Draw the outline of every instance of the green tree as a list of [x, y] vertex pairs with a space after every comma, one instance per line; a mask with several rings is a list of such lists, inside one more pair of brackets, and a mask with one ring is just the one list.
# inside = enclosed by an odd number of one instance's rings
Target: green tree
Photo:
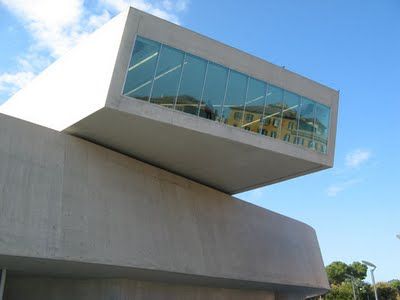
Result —
[[392, 280], [388, 282], [393, 288], [395, 288], [398, 294], [399, 297], [400, 295], [400, 280]]
[[334, 284], [331, 285], [331, 289], [329, 293], [325, 295], [325, 299], [328, 300], [353, 300], [353, 294], [351, 282], [347, 281], [339, 284], [338, 285]]
[[[353, 281], [356, 297], [360, 300], [367, 300], [374, 299], [374, 291], [370, 284], [366, 283], [364, 280], [367, 274], [367, 266], [359, 262], [354, 262], [348, 265], [344, 262], [336, 261], [327, 266], [326, 265], [326, 270], [331, 289], [323, 298], [327, 300], [353, 300], [354, 297], [352, 283]], [[400, 280], [393, 280], [386, 283], [382, 282], [377, 284], [377, 291], [380, 300], [400, 300]], [[348, 275], [354, 276], [351, 280]], [[313, 300], [318, 298], [316, 296]]]
[[397, 290], [393, 286], [388, 283], [382, 282], [378, 283], [376, 285], [378, 296], [380, 300], [396, 300], [397, 298]]
[[359, 262], [354, 262], [348, 266], [348, 273], [358, 279], [363, 280], [366, 278], [367, 274], [367, 270], [368, 270], [367, 266]]
[[[348, 280], [338, 285], [331, 285], [331, 289], [324, 297], [325, 300], [354, 300], [352, 285], [351, 281]], [[362, 280], [356, 279], [354, 283], [355, 287], [355, 291], [357, 299], [362, 300], [369, 300], [374, 299], [373, 291], [371, 287], [368, 283], [363, 282]], [[314, 298], [316, 300], [319, 298]]]
[[356, 287], [357, 295], [358, 299], [363, 300], [375, 299], [374, 298], [374, 293], [372, 288], [371, 285], [363, 281], [358, 279], [357, 281], [356, 279]]
[[348, 279], [346, 275], [351, 275], [360, 280], [365, 280], [367, 273], [367, 266], [359, 262], [354, 262], [348, 266], [345, 262], [336, 261], [327, 266], [326, 270], [330, 284], [339, 285]]
[[346, 280], [346, 275], [348, 271], [348, 265], [344, 263], [339, 261], [335, 261], [326, 267], [326, 270], [329, 282], [331, 285], [335, 285], [339, 286], [340, 284]]

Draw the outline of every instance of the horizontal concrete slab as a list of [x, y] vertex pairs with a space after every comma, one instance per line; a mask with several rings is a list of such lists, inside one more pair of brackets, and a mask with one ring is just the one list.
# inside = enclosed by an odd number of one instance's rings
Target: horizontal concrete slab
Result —
[[[177, 291], [188, 290], [201, 292], [205, 287], [211, 290], [232, 289], [238, 291], [239, 296], [248, 293], [247, 296], [256, 295], [272, 296], [276, 293], [294, 295], [303, 300], [307, 296], [324, 294], [327, 290], [323, 288], [319, 289], [311, 287], [283, 285], [261, 282], [250, 282], [225, 278], [220, 278], [201, 276], [195, 276], [187, 274], [123, 267], [116, 266], [51, 259], [43, 259], [31, 257], [6, 256], [0, 255], [0, 260], [3, 266], [7, 266], [8, 270], [7, 285], [9, 293], [16, 294], [22, 290], [16, 288], [33, 282], [40, 283], [44, 279], [47, 283], [47, 287], [44, 285], [41, 296], [50, 294], [52, 290], [56, 290], [65, 283], [69, 283], [71, 290], [79, 286], [85, 287], [85, 282], [91, 282], [91, 286], [96, 286], [108, 281], [112, 282], [116, 282], [115, 278], [124, 278], [121, 282], [128, 282], [134, 284], [138, 280], [145, 281], [149, 284], [167, 286], [164, 284], [175, 286]], [[258, 290], [255, 294], [250, 290]]]
[[138, 300], [162, 300], [195, 299], [199, 300], [203, 299], [208, 300], [243, 300], [247, 299], [258, 300], [304, 300], [304, 294], [281, 294], [271, 291], [260, 291], [219, 288], [215, 288], [173, 284], [168, 284], [140, 281], [125, 279], [70, 279], [20, 276], [10, 276], [5, 293], [6, 300], [23, 300], [28, 299], [32, 300], [53, 299], [61, 300], [66, 299], [83, 300], [106, 300], [110, 299], [119, 300], [133, 299]]
[[105, 108], [96, 112], [65, 130], [66, 132], [133, 157], [229, 194], [234, 194], [328, 168], [330, 164], [328, 157], [306, 149], [294, 146], [288, 143], [234, 128], [220, 123], [202, 119], [180, 112], [173, 111], [163, 107], [138, 100], [126, 99], [117, 109]]
[[[204, 278], [209, 278], [206, 285], [211, 281], [220, 282], [221, 286], [258, 288], [301, 289], [317, 293], [329, 288], [315, 232], [312, 228], [302, 223], [248, 203], [187, 179], [78, 138], [0, 114], [0, 217], [0, 265], [15, 270], [35, 273], [41, 270], [52, 275], [63, 275], [71, 269], [76, 276], [92, 276], [94, 270], [105, 270], [101, 274], [115, 277], [144, 272], [162, 280], [170, 280], [179, 274], [180, 278], [190, 278], [190, 284], [204, 283]], [[94, 265], [93, 269], [84, 264]]]

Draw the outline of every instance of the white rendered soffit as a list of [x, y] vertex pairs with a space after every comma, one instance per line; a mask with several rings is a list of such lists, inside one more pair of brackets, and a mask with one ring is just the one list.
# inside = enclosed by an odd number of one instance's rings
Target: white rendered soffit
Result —
[[90, 35], [37, 76], [31, 83], [14, 95], [0, 107], [0, 113], [5, 114], [59, 131], [61, 131], [105, 106], [107, 96], [128, 15], [129, 9], [127, 9]]

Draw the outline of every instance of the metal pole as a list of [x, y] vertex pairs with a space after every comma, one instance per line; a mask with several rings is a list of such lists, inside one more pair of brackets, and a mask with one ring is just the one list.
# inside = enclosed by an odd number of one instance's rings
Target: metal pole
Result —
[[354, 276], [347, 274], [345, 274], [345, 278], [346, 276], [349, 280], [350, 279], [352, 286], [353, 296], [354, 300], [357, 300], [355, 289], [354, 278]]
[[6, 278], [6, 274], [7, 270], [6, 269], [2, 269], [1, 271], [0, 286], [0, 300], [3, 300], [3, 296], [5, 285]]
[[375, 299], [378, 300], [377, 290], [376, 288], [374, 274], [374, 269], [371, 269], [371, 276], [373, 287], [374, 287]]
[[356, 295], [354, 283], [353, 278], [351, 279], [353, 294], [354, 300], [357, 300]]

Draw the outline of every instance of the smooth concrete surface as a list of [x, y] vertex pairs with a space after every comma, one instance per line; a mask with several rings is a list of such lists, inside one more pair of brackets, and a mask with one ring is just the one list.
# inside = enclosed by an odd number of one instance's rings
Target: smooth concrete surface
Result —
[[[129, 114], [124, 111], [125, 107], [120, 109], [105, 108], [78, 122], [66, 130], [66, 132], [125, 154], [229, 194], [234, 194], [246, 191], [261, 186], [278, 182], [325, 169], [330, 165], [329, 158], [325, 155], [319, 154], [301, 147], [292, 146], [285, 142], [252, 133], [222, 124], [194, 117], [188, 114], [173, 111], [163, 107], [132, 99], [125, 101], [135, 112]], [[159, 117], [165, 119], [156, 121]], [[146, 117], [141, 116], [142, 112]]]
[[[229, 300], [264, 300], [287, 299], [287, 298], [276, 297], [274, 292], [264, 291], [247, 290], [216, 288], [193, 286], [176, 285], [123, 279], [79, 279], [42, 278], [32, 277], [12, 277], [7, 286], [4, 300], [41, 300], [45, 299], [58, 300], [107, 300], [111, 299], [116, 300], [126, 300], [130, 299], [135, 300]], [[305, 298], [297, 297], [292, 300], [299, 300]]]
[[245, 202], [192, 181], [75, 137], [32, 124], [0, 114], [0, 265], [11, 272], [33, 273], [37, 271], [28, 263], [18, 265], [13, 258], [23, 257], [26, 261], [41, 259], [50, 262], [47, 267], [48, 272], [54, 275], [63, 273], [63, 264], [51, 264], [52, 261], [77, 263], [75, 276], [90, 276], [84, 264], [101, 265], [110, 267], [102, 275], [125, 275], [120, 269], [147, 270], [151, 277], [151, 271], [162, 272], [160, 281], [167, 280], [175, 274], [190, 277], [193, 285], [204, 277], [232, 281], [229, 285], [260, 283], [259, 287], [268, 289], [273, 285], [275, 290], [304, 289], [310, 294], [323, 292], [329, 287], [315, 233], [312, 228], [302, 223]]
[[4, 291], [5, 287], [7, 272], [7, 270], [5, 269], [0, 269], [0, 300], [3, 300]]
[[158, 282], [179, 285], [192, 285], [219, 288], [225, 288], [255, 290], [274, 291], [283, 295], [318, 295], [326, 292], [326, 288], [320, 289], [313, 287], [287, 285], [265, 282], [246, 281], [234, 279], [211, 277], [151, 269], [143, 269], [95, 263], [91, 263], [58, 259], [51, 259], [43, 258], [0, 255], [0, 261], [10, 269], [11, 276], [62, 278], [69, 279], [108, 279], [123, 278], [143, 281]]
[[[38, 76], [35, 80], [0, 107], [1, 112], [41, 125], [81, 137], [227, 193], [233, 194], [307, 174], [331, 167], [333, 163], [335, 145], [338, 92], [299, 75], [201, 35], [135, 9], [130, 8], [100, 29]], [[137, 100], [121, 95], [134, 41], [137, 34], [147, 37], [219, 63], [322, 103], [331, 107], [330, 130], [327, 155], [303, 148], [297, 145], [255, 134], [251, 132]]]

